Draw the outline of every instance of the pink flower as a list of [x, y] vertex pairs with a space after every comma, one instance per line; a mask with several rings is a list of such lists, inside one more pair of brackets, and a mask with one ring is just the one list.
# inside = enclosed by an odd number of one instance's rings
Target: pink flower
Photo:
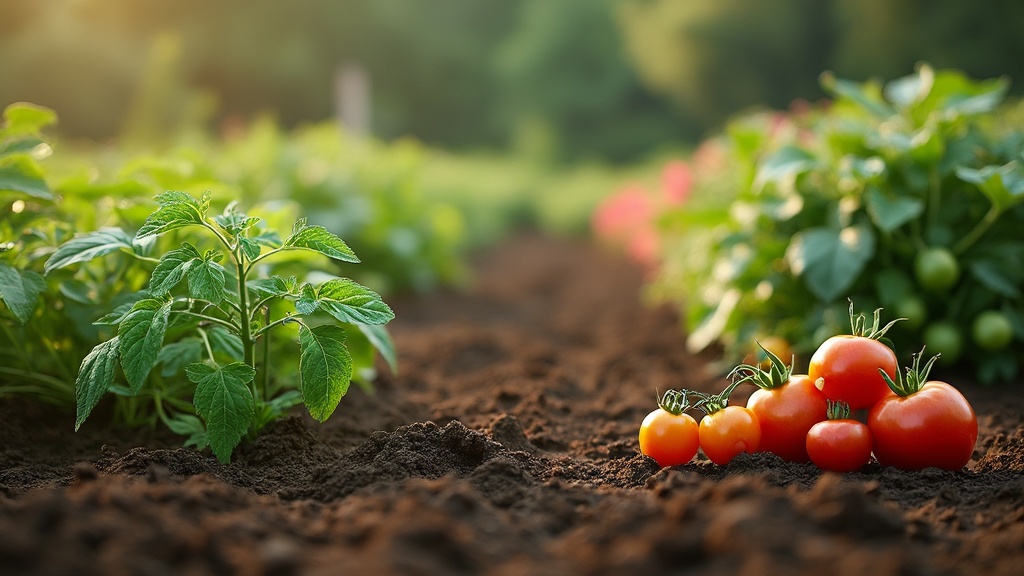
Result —
[[670, 206], [675, 206], [683, 204], [689, 197], [693, 183], [693, 173], [689, 165], [685, 162], [676, 160], [667, 163], [662, 170], [662, 192], [665, 199]]
[[639, 263], [648, 267], [653, 267], [657, 264], [660, 251], [660, 243], [658, 235], [653, 227], [648, 227], [637, 230], [628, 241], [627, 252], [634, 261]]
[[641, 187], [635, 184], [627, 186], [601, 202], [596, 209], [592, 218], [592, 227], [598, 237], [617, 243], [625, 243], [636, 231], [651, 226], [655, 213], [655, 204], [652, 197]]

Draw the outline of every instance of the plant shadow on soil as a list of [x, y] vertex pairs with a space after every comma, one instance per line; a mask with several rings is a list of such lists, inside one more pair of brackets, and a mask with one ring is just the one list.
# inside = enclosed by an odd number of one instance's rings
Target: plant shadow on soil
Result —
[[636, 429], [660, 388], [683, 387], [713, 391], [725, 381], [708, 369], [715, 357], [687, 354], [675, 313], [640, 303], [641, 273], [619, 258], [585, 243], [524, 234], [486, 251], [476, 259], [477, 278], [471, 289], [398, 300], [392, 330], [400, 356], [400, 374], [383, 373], [371, 394], [354, 387], [329, 422], [320, 425], [300, 413], [270, 425], [254, 442], [239, 446], [229, 467], [208, 454], [177, 447], [179, 440], [154, 430], [126, 431], [95, 417], [74, 435], [71, 415], [19, 399], [0, 401], [0, 574], [595, 574], [691, 572], [705, 574], [1020, 574], [1024, 564], [1024, 396], [1019, 385], [988, 389], [957, 381], [979, 414], [980, 438], [974, 457], [963, 471], [904, 472], [871, 464], [861, 472], [839, 476], [763, 454], [743, 455], [722, 468], [702, 459], [664, 471], [637, 452]]

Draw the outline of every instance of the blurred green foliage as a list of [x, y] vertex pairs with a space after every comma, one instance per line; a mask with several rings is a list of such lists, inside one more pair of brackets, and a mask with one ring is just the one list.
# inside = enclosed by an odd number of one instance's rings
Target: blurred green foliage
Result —
[[1024, 77], [1024, 5], [1013, 0], [891, 0], [774, 0], [754, 3], [731, 0], [301, 0], [290, 2], [169, 0], [0, 0], [0, 104], [23, 100], [46, 105], [60, 112], [65, 134], [103, 139], [122, 134], [151, 139], [203, 123], [218, 125], [239, 116], [249, 119], [269, 110], [286, 128], [332, 116], [334, 75], [340, 66], [358, 62], [373, 77], [374, 135], [387, 139], [409, 134], [432, 145], [463, 149], [517, 150], [549, 162], [596, 158], [619, 161], [644, 157], [668, 142], [694, 141], [749, 105], [786, 106], [795, 98], [815, 100], [824, 95], [815, 80], [827, 68], [846, 78], [895, 77], [910, 71], [918, 59], [963, 70], [975, 77], [1010, 76], [1020, 92]]
[[[390, 295], [460, 283], [466, 277], [461, 257], [468, 242], [461, 212], [450, 203], [425, 196], [418, 177], [422, 147], [414, 143], [384, 144], [374, 140], [347, 138], [335, 123], [322, 123], [286, 133], [268, 119], [240, 129], [225, 141], [190, 133], [157, 155], [133, 145], [85, 146], [46, 136], [42, 131], [57, 120], [51, 109], [19, 103], [6, 108], [0, 136], [0, 395], [25, 394], [63, 405], [75, 404], [74, 380], [81, 361], [95, 344], [112, 337], [110, 323], [94, 324], [144, 288], [154, 263], [146, 254], [176, 248], [180, 239], [173, 233], [159, 240], [160, 246], [132, 246], [129, 233], [139, 229], [154, 207], [153, 196], [168, 190], [211, 195], [212, 205], [220, 210], [235, 200], [255, 208], [269, 228], [287, 230], [299, 217], [345, 236], [363, 262], [356, 267], [315, 255], [293, 252], [259, 270], [315, 283], [337, 276], [350, 277]], [[122, 394], [114, 386], [116, 414], [128, 423], [156, 423], [159, 414], [190, 412], [190, 404], [184, 400], [193, 388], [172, 360], [149, 375], [149, 383], [138, 395]], [[354, 357], [356, 382], [366, 385], [374, 378], [375, 353], [366, 336], [351, 330], [348, 339]], [[57, 266], [46, 264], [60, 244], [93, 230], [83, 256]], [[275, 354], [273, 385], [287, 389], [296, 383], [298, 355]], [[181, 333], [171, 324], [166, 340], [173, 345]]]
[[1024, 341], [1024, 245], [1019, 232], [1024, 221], [1024, 127], [1021, 100], [1003, 104], [1008, 87], [1004, 79], [977, 81], [956, 70], [936, 70], [922, 64], [915, 73], [884, 83], [857, 83], [826, 74], [821, 81], [834, 100], [828, 105], [795, 112], [750, 114], [732, 122], [719, 140], [727, 158], [699, 181], [693, 203], [662, 215], [665, 249], [655, 293], [681, 303], [685, 311], [689, 346], [696, 351], [716, 342], [723, 344], [730, 359], [753, 351], [755, 338], [783, 336], [804, 359], [827, 337], [849, 332], [849, 299], [863, 312], [884, 306], [886, 320], [903, 317], [888, 334], [903, 359], [927, 344], [928, 354], [942, 353], [941, 365], [972, 364], [982, 382], [1015, 379], [1020, 369], [1019, 342]]

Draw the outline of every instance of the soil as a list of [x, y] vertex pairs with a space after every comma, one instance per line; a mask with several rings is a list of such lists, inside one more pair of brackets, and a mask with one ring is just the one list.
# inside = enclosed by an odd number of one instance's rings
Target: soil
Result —
[[268, 427], [254, 442], [239, 446], [229, 467], [157, 430], [128, 431], [96, 416], [75, 435], [70, 414], [20, 399], [0, 399], [0, 573], [89, 575], [236, 574], [481, 574], [508, 575], [666, 573], [729, 574], [1018, 574], [1024, 570], [1024, 395], [1019, 385], [985, 389], [964, 378], [955, 380], [979, 414], [980, 435], [975, 455], [964, 470], [905, 472], [871, 463], [859, 473], [836, 475], [764, 454], [744, 455], [721, 467], [699, 457], [689, 464], [662, 470], [637, 451], [638, 422], [652, 409], [656, 388], [685, 387], [713, 391], [724, 384], [714, 353], [689, 355], [675, 313], [641, 303], [642, 273], [623, 260], [585, 243], [524, 233], [476, 257], [476, 281], [471, 288], [394, 301], [397, 318], [390, 326], [399, 352], [400, 374], [382, 373], [371, 394], [354, 386], [332, 418], [320, 425], [300, 412]]

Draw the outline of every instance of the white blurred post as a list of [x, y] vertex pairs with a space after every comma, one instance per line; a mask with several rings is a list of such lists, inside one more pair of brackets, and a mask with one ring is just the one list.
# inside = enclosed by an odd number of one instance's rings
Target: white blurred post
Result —
[[335, 115], [343, 130], [347, 134], [359, 137], [369, 136], [371, 129], [372, 106], [371, 99], [371, 80], [369, 74], [363, 66], [353, 63], [348, 63], [336, 69], [334, 83]]

